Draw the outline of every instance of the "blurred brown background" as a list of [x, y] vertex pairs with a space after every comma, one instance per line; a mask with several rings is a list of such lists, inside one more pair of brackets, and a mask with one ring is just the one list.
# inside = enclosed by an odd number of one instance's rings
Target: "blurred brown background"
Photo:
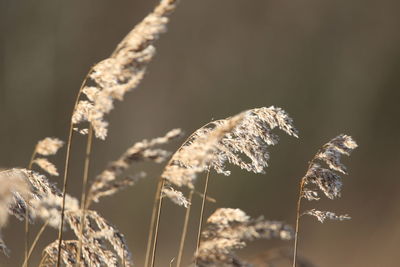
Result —
[[[361, 145], [350, 158], [344, 160], [350, 171], [350, 177], [344, 177], [344, 191], [341, 200], [315, 202], [308, 206], [349, 214], [354, 218], [348, 222], [328, 222], [322, 225], [311, 218], [303, 218], [299, 252], [320, 267], [342, 266], [399, 266], [400, 256], [398, 249], [400, 240], [399, 175], [400, 153], [398, 108], [400, 59], [400, 2], [396, 0], [309, 0], [305, 1], [271, 0], [182, 0], [170, 23], [168, 33], [157, 43], [158, 53], [139, 89], [129, 94], [108, 117], [111, 124], [109, 138], [104, 142], [96, 141], [91, 172], [95, 176], [109, 160], [114, 159], [130, 145], [139, 140], [159, 136], [171, 128], [180, 127], [189, 133], [213, 118], [222, 118], [249, 108], [274, 105], [284, 108], [293, 117], [300, 132], [299, 140], [282, 135], [280, 144], [272, 148], [270, 164], [266, 175], [254, 175], [235, 169], [230, 177], [212, 176], [210, 194], [219, 202], [207, 205], [207, 216], [218, 207], [238, 207], [255, 217], [263, 214], [268, 218], [294, 223], [298, 181], [305, 171], [307, 162], [321, 145], [339, 133], [351, 134]], [[68, 123], [74, 99], [82, 79], [91, 65], [108, 56], [125, 34], [153, 8], [157, 0], [114, 1], [98, 0], [73, 0], [0, 0], [0, 167], [26, 166], [36, 141], [47, 136], [66, 138]], [[132, 172], [144, 169], [149, 173], [148, 179], [117, 195], [103, 200], [96, 208], [125, 234], [138, 267], [142, 265], [155, 182], [163, 166], [145, 164], [134, 167]], [[166, 266], [176, 254], [184, 209], [167, 203], [162, 222], [157, 266]], [[4, 238], [12, 250], [11, 258], [0, 256], [0, 266], [20, 266], [23, 249], [23, 224], [13, 219], [4, 231]], [[80, 193], [84, 138], [80, 137], [74, 146], [71, 179], [73, 188], [70, 193], [76, 196]], [[274, 247], [291, 247], [291, 243], [276, 241], [256, 241], [240, 254], [249, 257]], [[188, 242], [186, 261], [189, 262], [194, 245], [200, 199], [195, 199]], [[56, 230], [48, 230], [40, 247], [56, 238]], [[61, 170], [65, 148], [55, 160]], [[40, 254], [39, 249], [33, 258], [36, 263]], [[61, 184], [61, 178], [52, 178], [56, 183]], [[169, 147], [175, 150], [178, 142]]]

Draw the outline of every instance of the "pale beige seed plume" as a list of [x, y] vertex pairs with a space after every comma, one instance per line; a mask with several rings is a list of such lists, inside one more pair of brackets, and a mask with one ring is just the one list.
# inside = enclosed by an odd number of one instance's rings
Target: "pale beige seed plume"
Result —
[[[53, 194], [48, 194], [47, 196], [40, 198], [33, 199], [31, 202], [32, 210], [33, 210], [32, 214], [35, 218], [39, 218], [43, 221], [49, 223], [49, 226], [53, 227], [57, 230], [61, 222], [61, 215], [60, 213], [62, 205], [63, 200], [61, 196]], [[65, 203], [65, 210], [69, 212], [79, 212], [79, 203], [77, 199], [66, 194]]]
[[36, 210], [31, 206], [29, 199], [33, 201], [36, 199], [42, 199], [48, 196], [54, 195], [61, 196], [61, 192], [56, 188], [54, 184], [50, 183], [46, 176], [40, 174], [36, 172], [25, 169], [14, 168], [5, 171], [2, 173], [7, 173], [7, 175], [13, 175], [17, 177], [21, 177], [25, 181], [27, 182], [30, 188], [30, 192], [28, 197], [21, 196], [20, 194], [14, 194], [14, 203], [11, 205], [9, 210], [11, 214], [18, 218], [20, 220], [24, 220], [25, 218], [27, 207], [29, 210], [30, 221], [32, 217]]
[[[116, 260], [110, 252], [104, 249], [100, 249], [92, 244], [83, 243], [82, 250], [81, 262], [82, 266], [88, 267], [93, 266], [111, 266], [109, 267], [117, 266]], [[79, 242], [76, 240], [63, 240], [62, 243], [61, 259], [63, 264], [68, 267], [76, 267], [77, 261], [77, 257]], [[45, 248], [43, 257], [45, 257], [45, 261], [42, 266], [54, 267], [57, 263], [58, 249], [58, 241], [56, 240]]]
[[[98, 261], [102, 263], [100, 266], [117, 266], [117, 258], [125, 262], [125, 266], [133, 266], [132, 258], [124, 237], [119, 231], [96, 212], [88, 209], [85, 213], [85, 225], [82, 238], [83, 242], [82, 247], [82, 255], [84, 262], [90, 260], [92, 256], [91, 250], [96, 255]], [[32, 201], [32, 205], [35, 211], [34, 215], [58, 230], [61, 220], [60, 212], [62, 205], [62, 197], [54, 195], [49, 195], [48, 197]], [[76, 237], [80, 237], [81, 223], [81, 212], [78, 200], [67, 195], [65, 203], [65, 225], [70, 227]], [[52, 258], [57, 255], [57, 251], [58, 247], [53, 244], [46, 247], [44, 251], [49, 254], [48, 257]], [[66, 265], [65, 261], [69, 257], [66, 253], [63, 260]], [[109, 245], [113, 250], [108, 249]]]
[[[104, 261], [113, 262], [117, 263], [119, 257], [119, 262], [124, 262], [126, 266], [133, 266], [132, 257], [125, 240], [123, 234], [119, 232], [117, 228], [108, 222], [94, 210], [87, 210], [85, 213], [85, 225], [83, 235], [83, 246], [88, 245], [99, 250], [107, 252], [102, 257]], [[66, 220], [77, 237], [80, 235], [81, 223], [80, 225], [81, 212], [69, 211], [66, 214]], [[113, 251], [107, 250], [111, 247]], [[109, 266], [116, 266], [114, 265], [106, 265]]]
[[[118, 177], [112, 176], [109, 172], [110, 177], [107, 181], [103, 180], [101, 184], [97, 184], [96, 187], [91, 190], [88, 200], [88, 207], [93, 202], [91, 201], [97, 202], [103, 197], [110, 196], [128, 187], [136, 184], [140, 180], [146, 176], [146, 172], [141, 172], [134, 175], [127, 176], [122, 178], [116, 179]], [[103, 176], [104, 179], [108, 177]]]
[[124, 266], [128, 267], [133, 266], [132, 256], [129, 249], [124, 236], [116, 227], [111, 224], [95, 211], [91, 210], [87, 211], [86, 220], [88, 224], [85, 228], [85, 232], [84, 236], [88, 239], [89, 243], [95, 243], [99, 240], [103, 240], [109, 243], [109, 244], [113, 249], [120, 260], [120, 262], [124, 262]]
[[[55, 155], [58, 151], [64, 144], [64, 142], [57, 138], [52, 138], [48, 137], [38, 142], [35, 148], [34, 155], [39, 154], [37, 155], [48, 156]], [[48, 158], [32, 158], [32, 163], [37, 165], [38, 166], [43, 170], [51, 175], [56, 176], [60, 175], [59, 174], [57, 170], [56, 166], [47, 159]]]
[[[319, 189], [324, 195], [330, 199], [338, 198], [341, 196], [342, 182], [342, 178], [338, 173], [347, 174], [346, 167], [341, 162], [341, 155], [349, 155], [357, 146], [356, 142], [348, 135], [341, 134], [331, 140], [323, 146], [321, 148], [310, 162], [306, 174], [302, 179], [302, 184], [301, 197], [310, 201], [320, 199], [318, 192]], [[304, 214], [315, 216], [322, 223], [325, 219], [340, 220], [340, 221], [350, 219], [349, 215], [336, 215], [332, 212], [320, 211], [314, 209], [304, 212]], [[322, 164], [328, 165], [326, 169]]]
[[246, 113], [241, 113], [233, 117], [215, 122], [212, 122], [201, 128], [192, 134], [174, 154], [162, 173], [161, 177], [165, 179], [170, 183], [179, 187], [186, 186], [190, 188], [194, 188], [194, 182], [198, 173], [202, 172], [209, 168], [212, 162], [215, 158], [215, 154], [220, 141], [224, 136], [226, 134], [233, 130], [244, 118]]
[[[9, 212], [23, 221], [26, 209], [29, 208], [29, 214], [31, 218], [39, 218], [58, 230], [61, 220], [60, 212], [62, 207], [62, 197], [60, 192], [55, 186], [50, 183], [46, 177], [35, 172], [24, 169], [8, 169], [0, 172], [0, 179], [8, 180], [12, 181], [13, 189], [10, 194], [10, 203], [5, 207]], [[82, 253], [83, 257], [89, 258], [88, 254], [97, 256], [102, 262], [101, 266], [117, 266], [108, 264], [116, 260], [117, 256], [125, 261], [127, 266], [133, 266], [130, 253], [123, 236], [116, 228], [95, 212], [88, 210], [86, 217], [86, 224], [84, 235], [85, 236]], [[77, 237], [79, 236], [80, 222], [81, 216], [79, 203], [77, 199], [66, 194], [65, 209], [65, 225], [69, 225]], [[65, 264], [73, 264], [69, 260], [68, 252], [62, 252], [67, 254], [62, 256]], [[108, 242], [114, 250], [114, 252], [107, 250], [103, 243]], [[27, 191], [22, 189], [25, 189], [19, 181], [26, 185]], [[4, 247], [0, 239], [0, 249]], [[1, 220], [7, 216], [0, 216]], [[6, 196], [6, 194], [1, 194], [0, 200], [2, 196]], [[55, 250], [50, 248], [51, 244], [48, 251]], [[5, 185], [2, 189], [6, 189]], [[0, 202], [0, 205], [4, 202]]]
[[105, 139], [107, 135], [108, 122], [104, 121], [104, 115], [109, 113], [113, 108], [113, 103], [115, 99], [122, 100], [125, 94], [129, 91], [136, 88], [143, 78], [148, 65], [155, 54], [155, 48], [153, 44], [166, 29], [166, 26], [169, 20], [167, 16], [176, 8], [177, 0], [162, 0], [157, 7], [138, 24], [133, 29], [119, 44], [110, 57], [100, 62], [94, 66], [89, 76], [93, 82], [95, 86], [88, 86], [82, 89], [88, 100], [81, 100], [78, 104], [72, 118], [73, 125], [86, 121], [90, 122], [98, 138]]
[[293, 125], [293, 121], [283, 109], [272, 106], [267, 108], [265, 107], [248, 110], [246, 115], [239, 125], [233, 129], [233, 131], [225, 135], [217, 148], [216, 158], [212, 163], [212, 167], [219, 173], [227, 175], [231, 173], [224, 169], [227, 162], [235, 165], [250, 172], [259, 173], [264, 173], [266, 167], [268, 167], [269, 154], [268, 150], [269, 146], [278, 144], [279, 137], [271, 131], [277, 127], [293, 137], [297, 137], [297, 131]]
[[183, 133], [180, 129], [174, 129], [166, 133], [163, 137], [155, 138], [151, 140], [143, 140], [140, 142], [136, 143], [120, 156], [118, 160], [109, 163], [106, 169], [96, 177], [89, 190], [89, 202], [92, 201], [98, 202], [101, 197], [112, 195], [128, 186], [135, 184], [139, 179], [145, 176], [143, 172], [133, 176], [120, 179], [117, 178], [120, 176], [134, 163], [145, 161], [152, 161], [158, 163], [165, 161], [169, 157], [171, 153], [163, 149], [158, 148], [158, 146], [164, 145], [176, 139], [181, 137]]
[[0, 249], [4, 254], [8, 255], [8, 250], [6, 245], [2, 238], [1, 229], [5, 227], [8, 221], [10, 208], [16, 203], [14, 196], [18, 196], [23, 199], [29, 199], [30, 189], [28, 184], [23, 177], [21, 177], [20, 173], [7, 170], [4, 171], [0, 171], [0, 225]]
[[202, 234], [202, 240], [198, 251], [195, 256], [198, 266], [247, 266], [251, 266], [245, 262], [240, 260], [235, 254], [235, 250], [240, 249], [246, 246], [246, 242], [261, 238], [265, 239], [278, 238], [284, 240], [288, 240], [292, 238], [293, 234], [293, 229], [289, 226], [281, 222], [271, 221], [266, 220], [262, 217], [256, 219], [252, 219], [239, 209], [222, 208], [215, 211], [207, 220], [208, 225]]
[[162, 197], [166, 197], [170, 199], [171, 201], [180, 206], [184, 206], [186, 209], [191, 203], [184, 197], [183, 193], [171, 187], [164, 187], [162, 190]]
[[58, 170], [57, 170], [56, 166], [45, 158], [37, 158], [32, 162], [34, 163], [40, 167], [42, 169], [51, 175], [55, 176], [59, 176]]
[[268, 150], [269, 146], [277, 144], [278, 140], [278, 136], [271, 132], [274, 128], [278, 128], [293, 136], [297, 137], [297, 130], [294, 128], [292, 120], [284, 110], [272, 106], [268, 108], [265, 107], [248, 110], [229, 118], [212, 122], [195, 131], [174, 155], [166, 167], [163, 172], [162, 177], [172, 184], [179, 187], [186, 186], [190, 188], [194, 188], [194, 183], [198, 173], [202, 172], [208, 169], [213, 169], [218, 173], [229, 175], [229, 171], [225, 170], [225, 164], [230, 163], [248, 171], [259, 173], [263, 173], [268, 164], [269, 155]]
[[328, 211], [321, 211], [313, 209], [311, 210], [309, 210], [303, 213], [303, 215], [308, 215], [316, 217], [321, 223], [325, 223], [323, 222], [327, 219], [340, 221], [349, 220], [352, 218], [350, 216], [346, 214], [344, 215], [336, 215], [335, 213]]
[[52, 138], [48, 137], [38, 142], [35, 149], [36, 153], [45, 156], [55, 155], [60, 148], [64, 145], [64, 142], [57, 138]]

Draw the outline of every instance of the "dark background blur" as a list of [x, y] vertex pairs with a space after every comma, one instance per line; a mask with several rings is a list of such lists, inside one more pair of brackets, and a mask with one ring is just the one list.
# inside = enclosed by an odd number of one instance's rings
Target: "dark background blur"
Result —
[[[124, 102], [119, 104], [108, 118], [111, 123], [109, 136], [105, 142], [95, 141], [92, 176], [99, 172], [109, 160], [117, 158], [128, 146], [141, 139], [159, 136], [172, 128], [180, 127], [190, 133], [213, 118], [223, 118], [249, 108], [274, 105], [284, 108], [293, 117], [301, 138], [295, 139], [283, 135], [278, 146], [271, 148], [271, 161], [266, 175], [253, 175], [234, 168], [231, 177], [211, 176], [210, 193], [219, 202], [207, 205], [206, 216], [218, 207], [238, 207], [255, 217], [263, 214], [268, 218], [294, 223], [298, 183], [306, 168], [307, 162], [321, 145], [338, 134], [345, 133], [354, 136], [360, 146], [351, 157], [343, 159], [350, 171], [349, 177], [344, 177], [343, 197], [339, 200], [314, 202], [306, 206], [350, 214], [354, 218], [348, 222], [328, 222], [321, 224], [309, 217], [302, 220], [300, 253], [316, 264], [323, 267], [344, 266], [399, 266], [400, 218], [399, 197], [399, 121], [398, 117], [400, 56], [400, 2], [396, 0], [309, 0], [305, 1], [271, 0], [182, 0], [170, 23], [168, 33], [157, 43], [158, 53], [139, 89], [128, 94]], [[126, 33], [152, 9], [157, 0], [116, 1], [96, 0], [77, 1], [73, 0], [0, 0], [0, 167], [26, 166], [35, 143], [46, 136], [55, 136], [65, 140], [73, 102], [81, 81], [91, 65], [107, 57]], [[147, 170], [149, 177], [135, 186], [113, 197], [105, 199], [95, 207], [125, 234], [137, 265], [142, 266], [152, 201], [157, 178], [163, 166], [144, 164], [133, 167], [132, 172]], [[166, 266], [176, 254], [184, 210], [167, 202], [162, 222], [157, 266]], [[23, 253], [23, 224], [13, 219], [2, 235], [12, 250], [11, 258], [0, 257], [1, 266], [19, 266]], [[85, 138], [78, 137], [74, 146], [71, 179], [71, 194], [79, 197]], [[241, 253], [246, 258], [274, 247], [290, 247], [291, 243], [276, 241], [256, 241]], [[186, 261], [190, 259], [194, 246], [200, 198], [194, 200], [194, 209], [188, 241]], [[48, 230], [34, 256], [36, 264], [43, 245], [56, 239], [56, 230]], [[62, 172], [65, 148], [54, 160]], [[61, 185], [61, 177], [52, 179]], [[178, 141], [169, 148], [177, 149]]]

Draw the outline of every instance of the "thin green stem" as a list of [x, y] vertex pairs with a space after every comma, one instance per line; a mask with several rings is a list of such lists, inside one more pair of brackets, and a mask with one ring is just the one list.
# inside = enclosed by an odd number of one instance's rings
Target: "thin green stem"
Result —
[[[180, 244], [177, 261], [177, 265], [175, 266], [179, 267], [181, 266], [181, 262], [183, 254], [187, 232], [189, 220], [191, 209], [191, 205], [189, 205], [186, 210], [183, 228], [181, 237]], [[194, 190], [191, 190], [189, 194], [188, 200], [191, 204], [193, 198]]]
[[202, 201], [199, 224], [198, 230], [197, 241], [195, 257], [195, 261], [194, 263], [195, 267], [197, 267], [197, 259], [196, 255], [198, 254], [199, 246], [200, 248], [201, 237], [202, 227], [203, 225], [205, 204], [207, 195], [209, 179], [210, 169], [208, 169], [205, 183]]
[[93, 140], [93, 128], [90, 124], [89, 128], [87, 140], [86, 151], [83, 176], [82, 188], [81, 201], [81, 220], [80, 218], [81, 225], [79, 235], [79, 240], [77, 258], [78, 256], [77, 262], [77, 266], [80, 266], [81, 260], [81, 253], [83, 241], [83, 235], [85, 223], [86, 215], [86, 199], [87, 193], [86, 195], [87, 188], [88, 178], [90, 163], [90, 158]]

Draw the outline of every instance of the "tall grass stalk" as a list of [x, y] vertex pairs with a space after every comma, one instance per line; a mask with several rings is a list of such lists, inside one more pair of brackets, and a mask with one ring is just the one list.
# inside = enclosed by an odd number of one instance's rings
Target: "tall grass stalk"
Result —
[[162, 186], [162, 179], [161, 177], [157, 183], [157, 187], [153, 203], [152, 213], [151, 218], [148, 236], [147, 243], [145, 262], [144, 267], [148, 267], [150, 261], [150, 257], [152, 250], [152, 244], [154, 233], [154, 227], [156, 219], [157, 212], [161, 194]]
[[[159, 218], [157, 215], [161, 205], [162, 205], [161, 200], [162, 202], [162, 190], [164, 186], [165, 182], [164, 178], [160, 177], [158, 182], [156, 191], [153, 203], [152, 213], [149, 230], [147, 245], [145, 261], [144, 267], [148, 267], [150, 262], [150, 256], [152, 253], [152, 243], [154, 249], [153, 238], [155, 238], [155, 234], [154, 234], [156, 222], [159, 223]], [[183, 146], [183, 145], [195, 135], [195, 131], [187, 138], [177, 150], [178, 152]], [[169, 162], [165, 165], [167, 166], [171, 163], [172, 157]], [[204, 125], [204, 126], [208, 124], [208, 123]]]
[[23, 266], [27, 266], [31, 255], [36, 245], [44, 231], [48, 225], [49, 224], [49, 220], [44, 223], [41, 228], [37, 234], [33, 242], [32, 243], [31, 247], [29, 248], [29, 252], [28, 252], [27, 256], [24, 261]]
[[77, 262], [77, 266], [80, 266], [81, 260], [81, 254], [83, 239], [83, 233], [85, 224], [86, 214], [86, 204], [87, 188], [88, 178], [90, 163], [90, 159], [93, 140], [93, 128], [90, 124], [89, 128], [87, 140], [86, 151], [83, 176], [82, 186], [81, 201], [81, 208], [80, 206], [81, 212], [81, 218], [80, 220], [81, 224], [79, 236], [79, 241], [77, 257], [78, 257]]
[[304, 185], [304, 180], [302, 179], [300, 183], [299, 196], [297, 201], [296, 218], [295, 233], [294, 242], [293, 261], [293, 265], [291, 266], [296, 267], [297, 265], [297, 252], [298, 248], [299, 230], [300, 219], [301, 213], [300, 215], [301, 209], [301, 202], [303, 193]]
[[[344, 155], [350, 156], [350, 153], [358, 146], [351, 136], [340, 134], [321, 147], [310, 161], [305, 175], [301, 178], [296, 213], [296, 221], [293, 258], [293, 267], [296, 267], [297, 261], [297, 255], [299, 235], [299, 231], [300, 217], [303, 215], [309, 215], [317, 218], [318, 221], [322, 223], [327, 219], [339, 221], [348, 220], [352, 218], [346, 214], [344, 215], [337, 215], [330, 211], [322, 211], [313, 209], [301, 212], [301, 201], [303, 198], [309, 201], [316, 201], [320, 200], [318, 190], [331, 200], [341, 197], [342, 179], [339, 173], [343, 174], [347, 174], [347, 169], [341, 162], [341, 156]], [[321, 163], [327, 166], [327, 168], [322, 167]]]
[[154, 267], [155, 261], [156, 251], [158, 239], [159, 226], [160, 222], [161, 213], [163, 201], [162, 193], [162, 189], [164, 188], [165, 183], [165, 179], [161, 178], [161, 182], [159, 198], [157, 212], [155, 221], [154, 238], [152, 250], [151, 265], [149, 266]]
[[[27, 266], [29, 266], [29, 243], [29, 211], [28, 206], [25, 211], [25, 229], [24, 227], [25, 233], [25, 245], [24, 262], [23, 266], [29, 267]], [[28, 169], [31, 170], [37, 153], [36, 145], [35, 148], [32, 154], [28, 165]]]
[[[179, 250], [177, 260], [177, 267], [180, 267], [184, 249], [186, 239], [188, 226], [190, 216], [191, 208], [192, 205], [189, 205], [187, 209], [186, 208], [184, 223], [181, 237]], [[194, 190], [191, 190], [188, 197], [188, 201], [191, 203], [192, 203], [193, 193], [194, 195]]]
[[[209, 180], [210, 169], [208, 169], [207, 172], [206, 178], [203, 195], [202, 202], [202, 204], [200, 214], [199, 224], [197, 238], [196, 251], [195, 255], [197, 255], [200, 245], [201, 236], [202, 228], [203, 227], [205, 203], [207, 195]], [[195, 267], [197, 266], [197, 256], [194, 263]]]
[[[63, 185], [62, 198], [61, 219], [58, 236], [58, 242], [57, 263], [56, 267], [60, 267], [63, 233], [64, 222], [65, 212], [65, 206], [66, 192], [68, 188], [68, 176], [70, 159], [70, 155], [74, 130], [74, 125], [72, 121], [72, 115], [71, 118], [70, 125], [69, 129], [66, 153], [64, 169]], [[77, 95], [72, 113], [74, 112], [78, 104], [80, 98], [82, 94], [83, 89], [88, 79], [91, 72], [92, 72], [93, 66], [87, 74], [81, 84], [79, 91]]]

